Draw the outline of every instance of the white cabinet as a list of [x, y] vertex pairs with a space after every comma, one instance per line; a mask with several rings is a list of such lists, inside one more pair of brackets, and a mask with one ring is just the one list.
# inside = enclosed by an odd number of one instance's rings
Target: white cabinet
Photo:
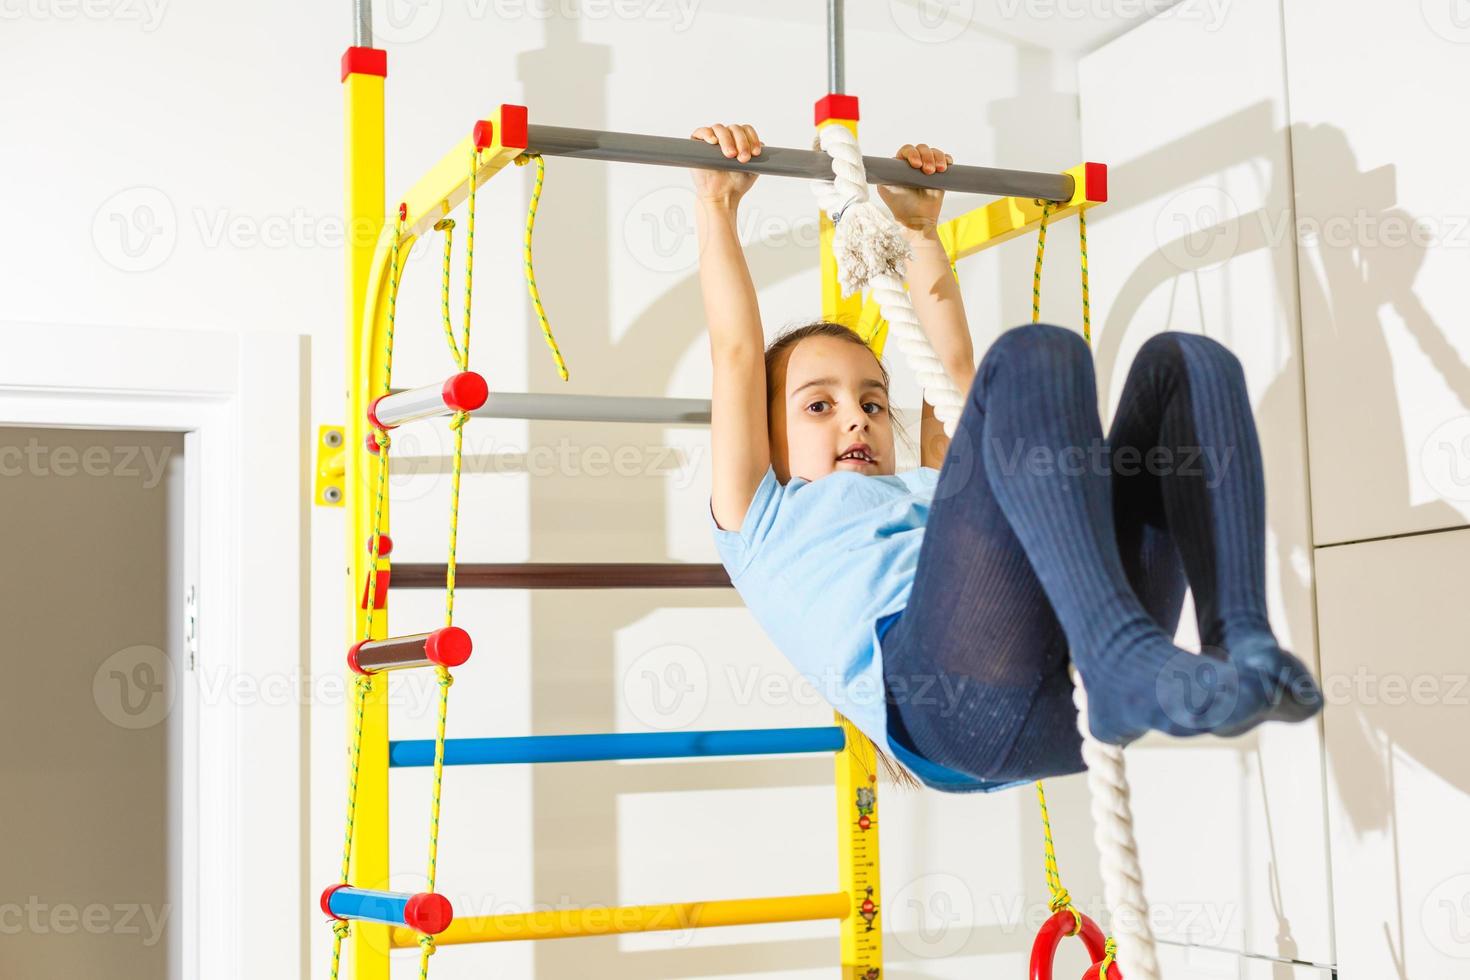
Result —
[[[1212, 6], [1188, 1], [1083, 58], [1079, 68], [1084, 158], [1110, 165], [1110, 202], [1093, 212], [1089, 223], [1094, 321], [1102, 402], [1110, 414], [1135, 351], [1149, 336], [1169, 329], [1203, 334], [1225, 343], [1243, 362], [1266, 466], [1268, 595], [1272, 623], [1282, 643], [1315, 664], [1310, 527], [1295, 253], [1290, 230], [1291, 172], [1280, 4], [1264, 1], [1212, 11]], [[1148, 740], [1128, 752], [1147, 888], [1161, 936], [1173, 941], [1322, 963], [1332, 962], [1319, 726], [1269, 726], [1255, 736], [1231, 741]], [[1187, 611], [1180, 643], [1193, 638], [1192, 616]]]
[[1465, 599], [1466, 568], [1470, 568], [1470, 532], [1458, 531], [1320, 549], [1317, 561], [1322, 658], [1327, 702], [1325, 717], [1336, 930], [1341, 980], [1383, 980], [1394, 976], [1425, 980], [1460, 980], [1470, 974], [1470, 848], [1464, 829], [1470, 825], [1470, 755], [1464, 750], [1470, 731], [1470, 606]]

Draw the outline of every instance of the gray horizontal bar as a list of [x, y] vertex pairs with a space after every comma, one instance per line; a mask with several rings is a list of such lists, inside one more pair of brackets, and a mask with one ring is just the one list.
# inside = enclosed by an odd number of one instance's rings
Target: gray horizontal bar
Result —
[[[528, 128], [528, 152], [554, 156], [688, 168], [736, 171], [828, 181], [833, 177], [830, 158], [824, 152], [764, 146], [761, 155], [744, 164], [724, 156], [719, 147], [695, 140], [532, 124]], [[1071, 200], [1075, 181], [1070, 175], [951, 164], [944, 173], [925, 175], [897, 158], [864, 156], [868, 182], [1010, 197], [1032, 198], [1057, 201]]]
[[709, 425], [711, 416], [709, 400], [650, 397], [606, 396], [503, 392], [491, 392], [485, 405], [471, 414], [476, 417], [554, 421], [622, 422], [679, 425]]

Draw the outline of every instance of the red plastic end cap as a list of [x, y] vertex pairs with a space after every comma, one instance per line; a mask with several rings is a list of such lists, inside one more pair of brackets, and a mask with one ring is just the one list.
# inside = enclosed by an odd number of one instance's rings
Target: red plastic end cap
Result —
[[351, 646], [347, 655], [347, 663], [350, 670], [359, 675], [368, 675], [370, 672], [361, 668], [358, 661], [358, 654], [365, 641], [361, 641]]
[[1108, 168], [1106, 164], [1089, 162], [1085, 164], [1084, 176], [1086, 183], [1085, 189], [1088, 201], [1102, 203], [1108, 201]]
[[492, 121], [486, 120], [476, 121], [472, 134], [475, 148], [481, 150], [485, 149], [493, 143], [494, 137], [494, 125]]
[[528, 111], [526, 106], [503, 103], [500, 107], [500, 142], [503, 147], [525, 150], [528, 146]]
[[408, 899], [405, 909], [405, 924], [421, 933], [436, 935], [446, 930], [453, 921], [453, 913], [452, 906], [448, 899], [438, 893], [418, 893]]
[[[367, 413], [367, 418], [369, 423], [373, 428], [386, 430], [394, 428], [395, 426], [382, 424], [376, 415], [376, 409], [380, 401], [388, 395], [383, 395], [373, 400], [370, 404]], [[372, 445], [374, 453], [378, 451], [376, 440], [374, 437]]]
[[367, 452], [373, 455], [378, 455], [381, 451], [381, 447], [376, 438], [375, 433], [369, 432], [366, 436], [364, 441]]
[[341, 58], [341, 81], [345, 81], [350, 74], [361, 74], [387, 77], [387, 50], [364, 47], [348, 47]]
[[326, 888], [321, 896], [320, 905], [323, 912], [333, 919], [342, 920], [342, 917], [337, 915], [330, 910], [330, 900], [332, 895], [337, 891], [348, 886], [344, 883], [339, 883]]
[[488, 384], [482, 376], [474, 372], [463, 372], [450, 377], [444, 384], [442, 392], [446, 406], [456, 411], [473, 411], [483, 406], [488, 398]]
[[431, 633], [425, 641], [425, 651], [427, 659], [431, 662], [444, 667], [458, 667], [468, 660], [472, 651], [472, 642], [468, 633], [461, 628], [452, 626], [438, 629]]
[[[393, 547], [393, 543], [391, 537], [386, 534], [378, 534], [378, 557], [385, 557], [391, 555]], [[369, 555], [373, 555], [373, 540], [370, 535], [368, 542], [367, 549]]]
[[859, 102], [856, 96], [844, 94], [831, 93], [816, 101], [814, 111], [814, 124], [819, 126], [831, 120], [846, 120], [857, 121], [859, 117]]

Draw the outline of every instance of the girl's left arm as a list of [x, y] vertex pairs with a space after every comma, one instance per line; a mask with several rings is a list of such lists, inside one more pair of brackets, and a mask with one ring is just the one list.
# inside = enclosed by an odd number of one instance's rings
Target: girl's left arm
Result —
[[[953, 383], [960, 392], [967, 393], [975, 375], [974, 351], [961, 293], [937, 231], [943, 191], [882, 185], [878, 191], [904, 230], [913, 252], [907, 271], [909, 294], [921, 326]], [[939, 468], [943, 462], [949, 441], [930, 404], [925, 401], [921, 421], [921, 465]], [[953, 160], [944, 151], [922, 144], [906, 144], [895, 155], [925, 173], [943, 172]]]

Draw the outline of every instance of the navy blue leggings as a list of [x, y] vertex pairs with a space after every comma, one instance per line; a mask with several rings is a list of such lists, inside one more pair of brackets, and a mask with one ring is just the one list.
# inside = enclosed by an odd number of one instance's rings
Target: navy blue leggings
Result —
[[[1111, 742], [1127, 742], [1147, 728], [1194, 734], [1171, 726], [1167, 702], [1161, 715], [1154, 687], [1170, 654], [1186, 587], [1193, 587], [1206, 652], [1258, 643], [1275, 648], [1266, 619], [1264, 588], [1264, 491], [1259, 448], [1241, 366], [1228, 349], [1204, 337], [1169, 331], [1148, 339], [1132, 364], [1107, 438], [1098, 420], [1092, 354], [1079, 334], [1059, 327], [1030, 324], [1005, 333], [988, 351], [977, 372], [941, 471], [907, 609], [886, 624], [882, 642], [891, 737], [927, 759], [985, 780], [1028, 780], [1083, 770], [1069, 667], [1069, 646], [1093, 696], [1093, 730]], [[1099, 732], [1097, 686], [1113, 704], [1150, 703], [1133, 728]], [[1255, 719], [1216, 717], [1213, 722], [1248, 727]], [[1194, 716], [1193, 729], [1211, 728]]]

